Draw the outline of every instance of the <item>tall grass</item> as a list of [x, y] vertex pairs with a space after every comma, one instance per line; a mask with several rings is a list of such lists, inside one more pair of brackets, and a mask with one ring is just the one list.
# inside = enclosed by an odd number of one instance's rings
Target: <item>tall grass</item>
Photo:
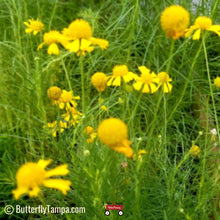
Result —
[[[219, 0], [198, 1], [198, 5], [186, 0], [173, 1], [107, 0], [87, 1], [53, 0], [49, 1], [31, 0], [0, 0], [0, 23], [1, 27], [0, 56], [0, 168], [0, 198], [2, 208], [0, 216], [15, 219], [47, 218], [52, 219], [104, 219], [105, 204], [113, 202], [124, 205], [124, 216], [118, 216], [117, 211], [111, 211], [110, 219], [124, 218], [129, 219], [204, 219], [219, 218], [218, 211], [219, 206], [217, 198], [220, 192], [219, 185], [218, 160], [219, 132], [215, 143], [210, 130], [216, 127], [219, 122], [220, 103], [219, 92], [213, 85], [213, 79], [219, 74], [220, 44], [218, 36], [208, 32], [205, 39], [205, 55], [203, 41], [181, 38], [174, 43], [172, 52], [172, 39], [167, 39], [160, 25], [160, 16], [163, 9], [172, 4], [180, 4], [191, 13], [191, 25], [198, 15], [210, 16], [215, 24], [219, 24]], [[80, 67], [80, 58], [75, 54], [62, 50], [58, 56], [48, 55], [45, 48], [37, 52], [37, 47], [42, 41], [43, 33], [36, 35], [26, 34], [23, 22], [31, 18], [39, 18], [45, 25], [45, 32], [51, 30], [61, 30], [76, 18], [82, 18], [89, 22], [92, 27], [94, 36], [106, 39], [111, 43], [106, 51], [95, 50], [84, 57]], [[67, 163], [71, 173], [66, 177], [72, 182], [71, 189], [66, 196], [55, 190], [42, 188], [42, 198], [21, 197], [18, 201], [13, 198], [12, 190], [16, 188], [15, 173], [21, 165], [28, 161], [37, 161], [42, 158], [54, 160], [52, 166]], [[100, 95], [91, 84], [91, 75], [100, 70], [110, 76], [113, 67], [118, 64], [126, 64], [130, 71], [140, 74], [138, 66], [144, 65], [157, 73], [167, 70], [172, 79], [173, 91], [168, 94], [163, 94], [159, 91], [154, 94], [142, 94], [131, 87], [121, 88], [109, 87], [101, 94], [102, 104], [107, 107], [107, 111], [100, 110]], [[129, 159], [101, 144], [98, 138], [91, 144], [87, 144], [82, 131], [88, 124], [96, 129], [101, 119], [116, 117], [127, 123], [132, 147], [135, 153], [142, 148], [148, 152], [139, 159]], [[55, 139], [46, 127], [47, 122], [56, 119], [59, 113], [47, 97], [47, 89], [52, 86], [58, 86], [63, 89], [72, 90], [75, 96], [82, 96], [83, 90], [85, 99], [84, 108], [79, 101], [79, 110], [86, 114], [74, 128], [67, 129]], [[37, 206], [43, 203], [53, 206], [81, 206], [86, 208], [86, 213], [57, 215], [29, 214], [14, 214], [7, 216], [4, 212], [5, 205]], [[194, 143], [201, 148], [200, 158], [189, 154], [189, 150]], [[82, 64], [84, 76], [84, 89], [81, 86], [81, 78]], [[126, 161], [127, 167], [121, 166]]]

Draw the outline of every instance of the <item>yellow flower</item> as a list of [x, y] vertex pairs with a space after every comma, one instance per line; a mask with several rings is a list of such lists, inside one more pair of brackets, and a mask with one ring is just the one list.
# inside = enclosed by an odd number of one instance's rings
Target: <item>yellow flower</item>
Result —
[[108, 77], [108, 81], [107, 86], [121, 86], [121, 80], [123, 79], [125, 82], [126, 83], [131, 81], [132, 80], [137, 78], [137, 75], [132, 72], [128, 71], [128, 69], [126, 65], [116, 65], [115, 67], [114, 65], [113, 71], [113, 75], [112, 75]]
[[157, 83], [158, 84], [159, 84], [159, 80], [155, 73], [154, 72], [150, 73], [150, 69], [149, 69], [144, 66], [141, 66], [137, 68], [141, 71], [141, 76], [137, 78], [135, 84], [134, 82], [133, 86], [135, 90], [141, 90], [142, 88], [142, 93], [155, 93], [158, 89]]
[[53, 86], [54, 87], [50, 87], [47, 91], [47, 93], [48, 97], [54, 101], [55, 101], [59, 100], [62, 93], [62, 91], [59, 87]]
[[93, 127], [89, 126], [88, 126], [83, 130], [85, 131], [83, 131], [87, 138], [87, 143], [93, 143], [95, 138], [96, 138], [96, 134]]
[[60, 109], [64, 109], [65, 106], [66, 110], [67, 110], [72, 107], [76, 107], [77, 105], [77, 103], [73, 100], [76, 99], [80, 99], [80, 97], [78, 96], [73, 97], [75, 96], [73, 96], [72, 91], [70, 91], [62, 90], [62, 93], [58, 102]]
[[67, 123], [71, 126], [74, 126], [79, 123], [79, 121], [82, 115], [83, 114], [78, 111], [73, 107], [70, 107], [66, 109], [68, 111], [64, 114], [62, 114], [62, 118], [63, 117], [65, 122], [69, 122]]
[[101, 108], [103, 111], [107, 111], [108, 110], [106, 106], [104, 105], [102, 105]]
[[171, 92], [172, 88], [172, 86], [169, 82], [173, 81], [172, 80], [166, 72], [160, 72], [158, 75], [159, 82], [159, 86], [162, 86], [163, 92], [166, 93]]
[[[139, 150], [138, 153], [138, 158], [141, 159], [143, 154], [147, 154], [148, 153], [144, 150]], [[134, 160], [136, 160], [137, 156], [137, 154], [134, 154], [133, 157]]]
[[133, 149], [130, 147], [131, 143], [128, 139], [128, 131], [127, 127], [125, 123], [119, 119], [115, 118], [110, 118], [102, 121], [98, 127], [97, 133], [99, 138], [101, 142], [109, 147], [114, 150], [126, 155], [128, 158], [132, 157], [133, 153]]
[[190, 19], [190, 15], [186, 9], [181, 6], [177, 5], [172, 5], [168, 7], [162, 12], [160, 20], [161, 20], [161, 24], [162, 28], [165, 32], [168, 38], [171, 37], [176, 40], [185, 34], [185, 29], [188, 27]]
[[40, 191], [40, 186], [44, 185], [44, 186], [60, 190], [62, 193], [66, 195], [67, 191], [71, 189], [70, 188], [71, 183], [69, 180], [57, 179], [52, 179], [48, 177], [51, 177], [61, 175], [63, 176], [68, 174], [69, 172], [67, 165], [68, 164], [65, 164], [58, 166], [51, 170], [45, 170], [45, 168], [51, 163], [51, 159], [47, 160], [40, 159], [37, 163], [32, 162], [28, 162], [20, 167], [16, 173], [17, 189], [13, 190], [12, 192], [16, 200], [20, 198], [21, 195], [28, 193], [30, 197], [37, 197]]
[[92, 29], [89, 23], [82, 19], [76, 19], [67, 27], [69, 28], [64, 28], [62, 32], [64, 36], [66, 36], [70, 42], [66, 45], [65, 44], [65, 48], [69, 50], [69, 51], [76, 52], [79, 57], [80, 53], [85, 56], [85, 52], [90, 52], [94, 50], [93, 44], [94, 45], [99, 45], [101, 49], [105, 49], [108, 47], [109, 43], [104, 39], [96, 38], [92, 37]]
[[96, 72], [96, 73], [92, 75], [91, 80], [92, 84], [99, 92], [103, 92], [105, 90], [107, 82], [107, 77], [104, 73], [100, 72]]
[[38, 32], [39, 32], [43, 30], [44, 26], [44, 24], [42, 22], [41, 23], [37, 17], [37, 20], [31, 19], [28, 20], [28, 22], [24, 22], [24, 23], [27, 27], [25, 30], [26, 33], [31, 33], [32, 31], [35, 36]]
[[220, 88], [220, 77], [216, 77], [214, 80], [214, 84], [215, 86]]
[[194, 145], [190, 148], [189, 153], [194, 156], [198, 155], [199, 159], [200, 157], [200, 155], [199, 154], [201, 150], [200, 149], [197, 145]]
[[199, 16], [195, 21], [194, 25], [190, 26], [190, 28], [186, 29], [185, 37], [189, 37], [195, 29], [195, 33], [193, 35], [193, 40], [197, 40], [200, 39], [201, 31], [204, 30], [211, 31], [215, 33], [220, 37], [220, 25], [212, 25], [212, 21], [211, 18], [204, 16]]
[[51, 55], [52, 54], [56, 55], [59, 54], [59, 49], [57, 44], [60, 43], [64, 46], [66, 46], [68, 42], [67, 38], [64, 36], [59, 32], [55, 30], [54, 31], [50, 31], [44, 34], [43, 39], [44, 42], [39, 45], [37, 49], [38, 50], [40, 50], [43, 46], [45, 44], [49, 45], [47, 52], [47, 53]]
[[51, 123], [47, 123], [47, 125], [51, 130], [53, 136], [56, 137], [58, 132], [63, 133], [65, 129], [66, 127], [67, 129], [67, 122], [59, 121], [59, 125], [57, 122], [57, 120]]

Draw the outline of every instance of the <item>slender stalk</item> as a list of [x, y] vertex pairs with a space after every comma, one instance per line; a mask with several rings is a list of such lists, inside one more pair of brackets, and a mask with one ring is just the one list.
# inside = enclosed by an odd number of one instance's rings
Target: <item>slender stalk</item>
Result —
[[63, 57], [61, 57], [62, 64], [65, 74], [66, 78], [70, 91], [72, 91], [73, 92], [70, 79], [69, 76], [65, 63]]
[[176, 40], [172, 39], [170, 50], [169, 57], [166, 69], [166, 72], [169, 73], [170, 68], [172, 61], [173, 57], [173, 53], [175, 42], [175, 41]]
[[80, 54], [80, 65], [81, 81], [82, 97], [82, 112], [85, 116], [86, 115], [86, 111], [85, 98], [85, 86], [84, 71], [83, 60], [83, 56], [81, 52]]
[[206, 63], [206, 67], [208, 79], [210, 91], [210, 95], [211, 95], [212, 102], [214, 113], [215, 120], [216, 124], [216, 127], [218, 135], [218, 140], [220, 143], [219, 128], [217, 115], [216, 108], [214, 99], [214, 95], [213, 93], [211, 80], [209, 66], [207, 53], [205, 41], [205, 35], [202, 35], [202, 43], [204, 51], [205, 59]]

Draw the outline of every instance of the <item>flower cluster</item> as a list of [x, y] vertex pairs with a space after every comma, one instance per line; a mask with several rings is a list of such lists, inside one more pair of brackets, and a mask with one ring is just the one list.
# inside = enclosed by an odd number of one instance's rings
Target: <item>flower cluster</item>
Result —
[[[87, 51], [89, 53], [94, 50], [94, 46], [98, 45], [102, 50], [108, 49], [109, 43], [107, 40], [100, 38], [96, 38], [92, 36], [92, 28], [88, 22], [82, 19], [77, 19], [70, 23], [70, 25], [66, 28], [65, 28], [60, 32], [56, 30], [51, 30], [48, 32], [44, 33], [43, 38], [43, 42], [38, 46], [37, 50], [40, 50], [45, 44], [49, 46], [47, 52], [50, 56], [52, 54], [56, 55], [60, 53], [59, 49], [58, 44], [62, 45], [62, 47], [71, 52], [75, 52], [79, 56], [80, 54], [84, 56]], [[33, 32], [34, 35], [43, 30], [44, 26], [38, 19], [36, 20], [31, 19], [29, 22], [23, 22], [28, 28], [24, 31], [27, 33]]]
[[58, 132], [62, 133], [65, 129], [66, 128], [74, 126], [78, 123], [81, 117], [82, 113], [76, 110], [77, 105], [78, 105], [76, 101], [74, 101], [81, 98], [78, 96], [74, 97], [72, 91], [61, 90], [59, 87], [53, 86], [54, 87], [50, 87], [47, 91], [48, 96], [52, 101], [54, 105], [58, 105], [60, 109], [65, 110], [67, 111], [61, 115], [61, 118], [58, 123], [58, 121], [57, 120], [51, 123], [48, 123], [48, 126], [51, 130], [54, 137], [56, 137]]

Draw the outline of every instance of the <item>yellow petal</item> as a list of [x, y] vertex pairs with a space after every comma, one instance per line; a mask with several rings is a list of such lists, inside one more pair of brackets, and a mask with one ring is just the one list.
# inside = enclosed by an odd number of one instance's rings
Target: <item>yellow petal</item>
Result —
[[201, 31], [199, 28], [198, 31], [197, 29], [193, 35], [193, 40], [197, 40], [200, 39], [200, 35]]
[[33, 31], [34, 36], [35, 35], [39, 32], [35, 30], [36, 31]]
[[44, 180], [43, 185], [49, 188], [52, 188], [60, 190], [63, 194], [66, 194], [69, 189], [70, 191], [70, 187], [71, 183], [69, 180], [57, 179], [47, 179], [49, 180]]
[[143, 93], [150, 93], [150, 89], [148, 84], [144, 84], [144, 86], [142, 90]]
[[34, 187], [30, 192], [29, 190], [29, 196], [32, 197], [37, 197], [40, 191], [40, 188], [38, 186]]
[[56, 43], [52, 43], [48, 48], [48, 51], [47, 51], [49, 55], [54, 54], [54, 55], [58, 55], [59, 53], [59, 49]]
[[194, 26], [192, 26], [188, 29], [186, 29], [185, 37], [187, 38], [190, 37], [190, 36], [195, 29], [198, 29]]
[[43, 169], [44, 169], [53, 161], [51, 159], [45, 160], [41, 159], [36, 163]]
[[25, 33], [31, 33], [33, 30], [30, 28], [26, 28], [25, 31]]
[[80, 48], [82, 50], [86, 50], [91, 44], [91, 42], [85, 39], [81, 39], [81, 43]]
[[137, 68], [141, 71], [140, 72], [144, 74], [145, 73], [149, 74], [150, 73], [150, 69], [149, 69], [145, 66], [140, 66]]
[[121, 77], [119, 76], [117, 77], [116, 77], [112, 84], [114, 86], [121, 86]]
[[44, 42], [42, 43], [38, 46], [37, 51], [41, 49], [45, 43]]
[[134, 89], [139, 91], [142, 87], [143, 83], [140, 81], [133, 84]]
[[111, 86], [113, 81], [115, 77], [114, 76], [110, 76], [108, 82], [107, 81], [107, 86]]
[[61, 175], [67, 175], [69, 172], [67, 164], [63, 164], [63, 165], [58, 166], [51, 170], [47, 171], [46, 172], [45, 176], [46, 178], [49, 177]]
[[207, 30], [214, 32], [215, 33], [220, 37], [220, 25], [213, 25]]
[[21, 197], [20, 196], [26, 193], [28, 193], [28, 188], [26, 187], [19, 187], [11, 192], [13, 193], [13, 194], [16, 200], [17, 200]]
[[80, 43], [79, 39], [77, 40], [76, 40], [68, 44], [67, 43], [66, 49], [67, 49], [72, 52], [78, 52], [80, 48]]
[[151, 93], [155, 93], [158, 89], [158, 88], [155, 84], [151, 83], [150, 86]]

